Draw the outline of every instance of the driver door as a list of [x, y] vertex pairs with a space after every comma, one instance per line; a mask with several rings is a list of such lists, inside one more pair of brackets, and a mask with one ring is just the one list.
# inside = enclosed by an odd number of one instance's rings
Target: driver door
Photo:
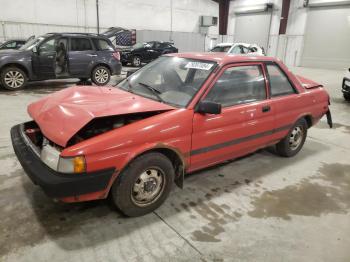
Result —
[[260, 147], [264, 147], [271, 142], [271, 137], [274, 124], [274, 111], [267, 97], [267, 92], [266, 79], [262, 64], [258, 63], [248, 63], [232, 66], [228, 66], [222, 69], [221, 74], [202, 100], [218, 103], [222, 105], [222, 112], [218, 115], [195, 113], [193, 121], [192, 147], [191, 152], [191, 171], [195, 170], [227, 160], [241, 156], [254, 151]]
[[38, 46], [37, 50], [38, 51], [33, 53], [32, 58], [32, 64], [34, 72], [38, 79], [52, 79], [56, 78], [55, 72], [56, 52], [56, 38], [51, 38], [46, 40]]

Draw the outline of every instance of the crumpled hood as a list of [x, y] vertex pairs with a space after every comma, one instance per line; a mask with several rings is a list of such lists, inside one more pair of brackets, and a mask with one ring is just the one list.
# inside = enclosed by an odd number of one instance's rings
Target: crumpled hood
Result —
[[45, 137], [57, 144], [64, 147], [72, 136], [74, 135], [89, 122], [93, 119], [99, 117], [122, 115], [134, 113], [157, 111], [165, 111], [175, 109], [168, 105], [127, 92], [114, 87], [75, 86], [57, 92], [29, 105], [28, 110], [29, 115], [36, 121]]

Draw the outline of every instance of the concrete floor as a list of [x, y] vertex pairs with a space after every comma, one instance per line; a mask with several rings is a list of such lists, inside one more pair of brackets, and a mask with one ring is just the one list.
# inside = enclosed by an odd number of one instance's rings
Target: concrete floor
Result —
[[263, 150], [249, 156], [187, 176], [184, 190], [175, 188], [163, 206], [151, 214], [137, 218], [125, 218], [106, 201], [72, 204], [55, 203], [27, 178], [17, 160], [12, 149], [9, 132], [11, 126], [29, 119], [26, 110], [27, 105], [45, 95], [76, 83], [73, 81], [51, 81], [31, 84], [26, 90], [15, 92], [1, 91], [0, 98], [0, 261], [7, 261], [285, 261], [350, 261], [350, 103], [346, 103], [341, 96], [340, 88], [343, 72], [337, 71], [301, 68], [292, 70], [324, 84], [332, 97], [332, 110], [335, 128], [330, 130], [324, 120], [310, 130], [308, 138], [303, 149], [296, 157], [287, 159], [276, 156], [269, 150]]

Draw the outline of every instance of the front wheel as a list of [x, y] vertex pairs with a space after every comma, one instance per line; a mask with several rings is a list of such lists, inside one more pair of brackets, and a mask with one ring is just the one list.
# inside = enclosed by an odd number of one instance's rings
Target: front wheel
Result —
[[297, 120], [297, 122], [292, 128], [286, 137], [281, 140], [276, 146], [276, 150], [279, 155], [286, 157], [291, 157], [297, 154], [301, 149], [302, 148], [307, 136], [307, 124], [306, 120], [304, 118]]
[[139, 56], [134, 56], [132, 61], [132, 65], [135, 67], [140, 67], [141, 65], [141, 57]]
[[126, 215], [132, 217], [144, 215], [153, 211], [163, 203], [169, 194], [174, 180], [175, 172], [171, 162], [165, 155], [155, 152], [143, 155], [135, 159], [117, 178], [112, 187], [111, 192], [112, 200], [119, 210]]
[[92, 82], [97, 85], [100, 86], [106, 85], [110, 80], [111, 75], [110, 71], [107, 67], [103, 66], [97, 66], [93, 71], [91, 77]]
[[9, 67], [4, 69], [1, 73], [0, 80], [4, 88], [12, 91], [21, 89], [26, 85], [27, 81], [27, 77], [25, 73], [20, 69], [16, 67]]

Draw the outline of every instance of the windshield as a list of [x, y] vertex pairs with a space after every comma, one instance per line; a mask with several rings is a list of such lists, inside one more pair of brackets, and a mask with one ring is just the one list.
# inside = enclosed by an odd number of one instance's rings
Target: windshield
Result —
[[145, 44], [143, 43], [136, 43], [135, 46], [134, 44], [132, 48], [134, 49], [143, 48]]
[[118, 85], [121, 89], [135, 93], [139, 95], [178, 107], [186, 107], [215, 67], [216, 62], [211, 62], [200, 60], [189, 59], [176, 57], [169, 57], [165, 56], [159, 58], [140, 69]]
[[43, 36], [41, 36], [30, 40], [26, 43], [20, 48], [18, 49], [21, 50], [30, 50], [39, 43], [43, 41], [46, 38]]

